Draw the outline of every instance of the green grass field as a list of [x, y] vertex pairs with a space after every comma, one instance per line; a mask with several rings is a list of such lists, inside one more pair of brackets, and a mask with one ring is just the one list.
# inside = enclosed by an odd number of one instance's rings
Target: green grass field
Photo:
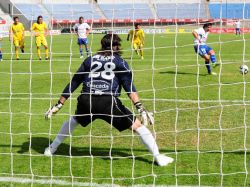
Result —
[[[16, 177], [40, 180], [47, 180], [52, 179], [73, 182], [80, 185], [85, 183], [116, 184], [123, 186], [140, 185], [193, 185], [216, 186], [250, 186], [250, 180], [248, 173], [250, 169], [250, 158], [248, 149], [250, 149], [250, 131], [248, 130], [250, 122], [250, 75], [242, 76], [239, 72], [239, 67], [244, 60], [250, 68], [250, 34], [240, 38], [230, 34], [211, 34], [209, 38], [210, 46], [216, 51], [217, 59], [222, 61], [222, 65], [216, 68], [217, 76], [207, 75], [203, 60], [195, 55], [192, 44], [193, 39], [191, 34], [159, 34], [146, 36], [145, 60], [141, 60], [135, 54], [131, 57], [130, 45], [125, 39], [126, 35], [120, 35], [123, 39], [123, 56], [128, 62], [134, 73], [134, 81], [142, 101], [147, 108], [155, 112], [156, 125], [149, 128], [156, 133], [157, 142], [162, 153], [175, 158], [175, 162], [167, 167], [159, 167], [153, 164], [153, 158], [135, 135], [128, 130], [120, 133], [102, 121], [97, 121], [85, 128], [77, 127], [72, 137], [67, 139], [59, 148], [54, 157], [43, 157], [43, 152], [56, 135], [62, 123], [75, 113], [76, 100], [81, 88], [79, 88], [67, 102], [61, 111], [49, 121], [44, 121], [44, 114], [50, 105], [57, 101], [61, 92], [81, 63], [75, 37], [69, 35], [55, 36], [48, 39], [52, 53], [50, 61], [38, 60], [34, 43], [30, 43], [30, 38], [26, 38], [26, 54], [21, 54], [19, 62], [15, 60], [15, 55], [5, 54], [11, 52], [11, 45], [6, 37], [2, 42], [3, 55], [4, 61], [0, 63], [0, 125], [0, 158], [1, 162], [0, 173], [0, 186], [30, 186], [30, 184], [4, 182], [5, 177]], [[101, 35], [94, 35], [89, 37], [90, 46], [93, 52], [99, 50]], [[121, 97], [126, 106], [132, 109], [132, 105], [124, 92]], [[31, 186], [47, 186], [36, 181]]]

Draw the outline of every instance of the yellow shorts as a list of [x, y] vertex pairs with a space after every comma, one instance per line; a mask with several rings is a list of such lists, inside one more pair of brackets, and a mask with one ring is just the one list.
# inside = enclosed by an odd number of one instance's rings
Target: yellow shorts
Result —
[[23, 47], [24, 45], [24, 39], [22, 38], [14, 38], [13, 41], [13, 43], [15, 47], [20, 47], [18, 46]]
[[36, 37], [36, 46], [39, 47], [41, 46], [41, 44], [45, 46], [47, 46], [47, 42], [45, 36], [40, 36]]
[[133, 43], [134, 48], [137, 48], [135, 49], [143, 47], [143, 45], [141, 41], [139, 40], [134, 40]]

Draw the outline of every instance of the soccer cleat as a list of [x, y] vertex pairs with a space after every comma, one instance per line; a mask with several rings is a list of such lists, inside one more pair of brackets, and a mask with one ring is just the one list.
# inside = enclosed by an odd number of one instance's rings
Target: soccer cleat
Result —
[[45, 60], [49, 60], [49, 57], [46, 57]]
[[41, 56], [40, 58], [39, 56], [39, 60], [42, 60]]
[[19, 58], [16, 58], [16, 60], [19, 60]]
[[80, 57], [82, 60], [83, 56], [83, 55], [81, 55]]
[[47, 156], [51, 156], [55, 153], [57, 149], [51, 147], [47, 147], [44, 152], [44, 155]]
[[212, 72], [208, 74], [211, 75], [217, 76], [217, 73], [213, 72]]
[[158, 166], [166, 166], [174, 161], [174, 159], [170, 157], [166, 156], [162, 154], [158, 154], [160, 155], [155, 156], [155, 162], [156, 162]]
[[216, 63], [212, 63], [212, 67], [214, 68], [220, 65], [220, 63], [218, 62], [214, 62]]
[[21, 52], [24, 53], [24, 49], [21, 49]]

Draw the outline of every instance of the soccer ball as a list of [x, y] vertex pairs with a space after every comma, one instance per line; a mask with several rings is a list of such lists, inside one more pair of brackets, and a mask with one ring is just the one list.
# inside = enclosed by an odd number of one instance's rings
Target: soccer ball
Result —
[[240, 73], [243, 74], [247, 74], [249, 70], [247, 65], [241, 65], [240, 68]]

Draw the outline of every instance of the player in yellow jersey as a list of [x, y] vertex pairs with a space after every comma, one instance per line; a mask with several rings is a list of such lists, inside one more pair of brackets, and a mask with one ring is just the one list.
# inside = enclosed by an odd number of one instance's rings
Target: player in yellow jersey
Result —
[[135, 50], [137, 54], [141, 56], [141, 59], [144, 59], [144, 54], [143, 50], [145, 35], [143, 30], [142, 29], [140, 24], [138, 23], [135, 24], [135, 29], [129, 31], [129, 34], [127, 36], [127, 41], [131, 40], [133, 47]]
[[23, 24], [19, 22], [19, 18], [17, 17], [15, 17], [13, 18], [14, 22], [11, 26], [9, 32], [9, 40], [12, 41], [15, 47], [15, 49], [16, 59], [19, 60], [19, 47], [21, 50], [23, 54], [24, 52], [24, 44], [25, 32], [24, 32], [25, 30]]
[[32, 25], [31, 32], [32, 30], [35, 36], [37, 49], [38, 56], [40, 61], [42, 59], [41, 57], [41, 53], [40, 48], [42, 44], [45, 48], [46, 60], [50, 59], [49, 58], [48, 43], [47, 45], [46, 37], [48, 34], [48, 30], [47, 25], [43, 22], [43, 18], [40, 14], [37, 19], [37, 22]]

